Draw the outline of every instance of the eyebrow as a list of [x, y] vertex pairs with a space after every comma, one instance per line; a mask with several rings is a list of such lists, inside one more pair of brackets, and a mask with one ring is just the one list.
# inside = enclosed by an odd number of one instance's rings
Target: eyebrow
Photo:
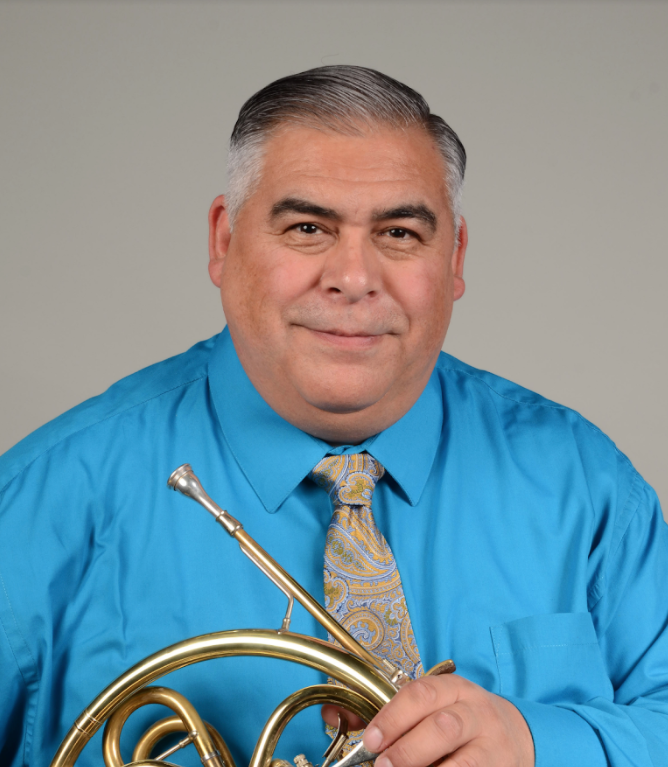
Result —
[[376, 222], [384, 221], [394, 219], [418, 219], [427, 225], [433, 234], [437, 228], [437, 218], [434, 212], [424, 205], [418, 204], [416, 205], [404, 205], [376, 212], [373, 217]]
[[316, 216], [332, 220], [339, 221], [343, 220], [341, 214], [332, 209], [324, 207], [303, 199], [291, 197], [288, 197], [281, 200], [272, 206], [270, 217], [273, 219], [277, 218], [287, 213], [297, 213]]
[[[342, 221], [342, 215], [334, 209], [324, 207], [304, 199], [292, 197], [286, 197], [272, 206], [270, 217], [274, 219], [288, 213], [296, 213], [316, 216], [335, 221]], [[378, 211], [373, 214], [373, 221], [379, 222], [397, 219], [418, 219], [427, 225], [433, 234], [437, 228], [437, 216], [433, 211], [423, 204], [407, 204]]]

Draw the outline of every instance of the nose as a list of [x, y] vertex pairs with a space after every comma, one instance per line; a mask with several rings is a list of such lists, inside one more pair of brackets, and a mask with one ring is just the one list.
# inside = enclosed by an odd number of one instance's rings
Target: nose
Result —
[[376, 295], [382, 288], [382, 275], [379, 257], [372, 245], [361, 232], [351, 232], [342, 237], [334, 248], [328, 251], [320, 282], [322, 289], [331, 296], [341, 296], [351, 303]]

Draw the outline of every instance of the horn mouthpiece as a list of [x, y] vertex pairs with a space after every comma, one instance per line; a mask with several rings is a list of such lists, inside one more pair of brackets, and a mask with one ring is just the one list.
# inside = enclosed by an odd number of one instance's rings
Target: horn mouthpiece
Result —
[[172, 472], [167, 482], [168, 487], [174, 490], [180, 489], [178, 486], [181, 479], [190, 473], [193, 477], [195, 476], [189, 463], [184, 463]]
[[212, 500], [204, 490], [199, 480], [188, 463], [178, 467], [170, 476], [167, 483], [169, 487], [196, 501], [208, 511], [226, 530], [230, 535], [234, 535], [236, 531], [242, 529], [242, 525]]

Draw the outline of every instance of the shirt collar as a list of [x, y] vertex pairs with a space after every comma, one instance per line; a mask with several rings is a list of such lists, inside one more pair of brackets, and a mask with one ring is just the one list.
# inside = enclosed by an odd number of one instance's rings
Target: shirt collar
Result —
[[402, 418], [386, 430], [357, 446], [334, 450], [325, 442], [304, 432], [283, 419], [261, 397], [246, 374], [236, 353], [229, 331], [225, 328], [214, 345], [209, 364], [209, 382], [215, 409], [225, 438], [241, 469], [268, 512], [274, 513], [312, 469], [327, 453], [358, 452], [367, 451], [383, 465], [400, 487], [413, 507], [418, 502], [431, 469], [442, 430], [443, 406], [438, 378], [433, 374], [417, 402]]

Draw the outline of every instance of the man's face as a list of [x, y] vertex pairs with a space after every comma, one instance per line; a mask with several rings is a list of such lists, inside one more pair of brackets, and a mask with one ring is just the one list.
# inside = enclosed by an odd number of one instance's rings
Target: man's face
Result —
[[260, 183], [241, 208], [231, 234], [222, 198], [216, 198], [210, 212], [211, 279], [219, 287], [229, 329], [242, 365], [258, 391], [273, 409], [297, 427], [333, 443], [358, 442], [392, 424], [419, 398], [433, 368], [447, 330], [454, 301], [464, 293], [462, 273], [466, 239], [465, 225], [457, 249], [441, 156], [424, 130], [378, 127], [358, 137], [288, 125], [268, 141]]

